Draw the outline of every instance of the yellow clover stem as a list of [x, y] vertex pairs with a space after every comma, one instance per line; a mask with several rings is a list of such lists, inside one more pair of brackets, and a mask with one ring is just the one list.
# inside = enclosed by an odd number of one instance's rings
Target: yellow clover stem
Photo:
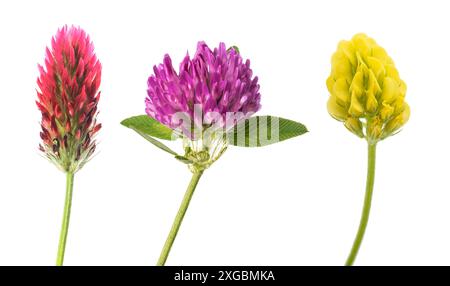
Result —
[[56, 264], [58, 266], [62, 266], [63, 264], [66, 244], [68, 232], [70, 218], [73, 188], [74, 172], [67, 172], [66, 177], [66, 190], [64, 210], [61, 230], [60, 235], [58, 250]]
[[165, 264], [173, 244], [186, 212], [196, 187], [204, 171], [194, 171], [190, 182], [179, 209], [174, 221], [171, 229], [164, 245], [157, 263], [157, 266], [164, 266]]
[[366, 228], [368, 223], [371, 206], [374, 185], [375, 173], [376, 149], [376, 143], [368, 143], [368, 165], [367, 170], [366, 191], [364, 200], [364, 204], [361, 218], [357, 234], [354, 241], [351, 251], [348, 257], [345, 266], [352, 266], [356, 258], [359, 249], [363, 239]]

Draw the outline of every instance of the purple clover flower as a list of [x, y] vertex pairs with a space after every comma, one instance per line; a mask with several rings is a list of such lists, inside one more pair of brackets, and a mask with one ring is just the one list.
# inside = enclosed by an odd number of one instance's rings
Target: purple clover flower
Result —
[[173, 66], [170, 56], [166, 54], [163, 63], [153, 68], [154, 74], [148, 78], [148, 95], [146, 99], [146, 114], [172, 129], [180, 128], [184, 136], [192, 138], [192, 130], [199, 127], [201, 131], [212, 126], [229, 129], [239, 121], [248, 118], [260, 109], [260, 98], [258, 77], [253, 75], [249, 60], [244, 61], [237, 50], [233, 48], [227, 49], [224, 43], [220, 43], [219, 47], [212, 50], [203, 42], [199, 42], [195, 56], [191, 59], [188, 53], [181, 63], [178, 75]]
[[[165, 55], [163, 63], [154, 67], [154, 74], [148, 78], [148, 95], [146, 99], [146, 115], [133, 116], [122, 121], [121, 124], [135, 131], [152, 144], [170, 154], [186, 165], [193, 175], [156, 265], [161, 266], [165, 265], [171, 249], [196, 187], [205, 170], [221, 157], [230, 145], [250, 147], [260, 147], [298, 136], [307, 132], [306, 127], [300, 123], [279, 117], [271, 116], [254, 116], [252, 121], [245, 121], [260, 109], [260, 97], [258, 79], [251, 70], [249, 60], [244, 61], [235, 47], [227, 48], [224, 43], [220, 43], [218, 48], [212, 50], [203, 42], [199, 42], [193, 59], [186, 55], [180, 65], [178, 74], [174, 69], [169, 55]], [[169, 140], [178, 138], [182, 139], [184, 153], [179, 154], [157, 139]], [[237, 123], [241, 124], [237, 128], [232, 129]]]

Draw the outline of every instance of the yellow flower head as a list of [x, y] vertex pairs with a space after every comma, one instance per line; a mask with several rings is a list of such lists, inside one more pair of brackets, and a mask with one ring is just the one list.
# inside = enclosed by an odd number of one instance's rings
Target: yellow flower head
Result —
[[357, 34], [349, 41], [341, 41], [338, 45], [337, 51], [332, 55], [332, 66], [331, 73], [327, 80], [327, 85], [330, 95], [328, 102], [328, 111], [333, 118], [343, 122], [347, 129], [361, 138], [365, 138], [370, 142], [374, 143], [394, 134], [408, 121], [410, 113], [409, 105], [405, 102], [406, 85], [401, 79], [392, 59], [387, 55], [386, 51], [371, 38], [364, 34]]

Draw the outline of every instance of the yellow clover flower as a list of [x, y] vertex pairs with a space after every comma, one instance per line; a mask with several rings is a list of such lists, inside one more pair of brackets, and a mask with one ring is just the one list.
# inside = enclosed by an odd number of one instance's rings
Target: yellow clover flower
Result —
[[328, 111], [333, 118], [343, 122], [347, 129], [361, 138], [365, 138], [370, 142], [374, 143], [396, 133], [408, 120], [410, 113], [409, 105], [405, 102], [406, 84], [401, 79], [392, 59], [388, 55], [384, 49], [371, 38], [364, 34], [357, 34], [349, 41], [341, 41], [338, 45], [337, 51], [332, 55], [332, 66], [331, 73], [326, 82], [330, 96], [328, 102]]
[[345, 265], [353, 265], [363, 239], [368, 222], [374, 185], [375, 171], [376, 149], [377, 142], [395, 133], [408, 121], [410, 113], [409, 105], [405, 102], [406, 85], [401, 79], [392, 59], [387, 55], [386, 51], [373, 40], [364, 34], [357, 34], [349, 41], [341, 41], [332, 57], [332, 66], [331, 73], [327, 80], [327, 85], [330, 95], [328, 102], [328, 110], [332, 117], [343, 122], [347, 129], [358, 136], [367, 140], [368, 146], [368, 159], [366, 191], [363, 210], [358, 231]]

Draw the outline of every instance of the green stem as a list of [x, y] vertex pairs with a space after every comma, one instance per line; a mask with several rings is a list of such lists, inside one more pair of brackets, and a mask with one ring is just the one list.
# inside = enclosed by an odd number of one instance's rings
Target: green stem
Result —
[[363, 209], [361, 218], [357, 234], [355, 239], [350, 253], [348, 257], [345, 266], [352, 266], [356, 258], [359, 249], [363, 239], [366, 228], [368, 223], [370, 211], [373, 192], [375, 173], [376, 146], [376, 143], [369, 143], [368, 148], [368, 164], [366, 186], [366, 190]]
[[178, 211], [169, 234], [162, 250], [156, 266], [164, 266], [172, 246], [182, 222], [196, 187], [204, 171], [197, 171], [199, 172], [194, 172], [191, 180], [188, 187]]
[[64, 211], [61, 230], [60, 235], [56, 265], [61, 266], [63, 265], [65, 249], [67, 238], [69, 224], [72, 198], [73, 188], [74, 173], [68, 172], [66, 175], [66, 191], [65, 200]]

